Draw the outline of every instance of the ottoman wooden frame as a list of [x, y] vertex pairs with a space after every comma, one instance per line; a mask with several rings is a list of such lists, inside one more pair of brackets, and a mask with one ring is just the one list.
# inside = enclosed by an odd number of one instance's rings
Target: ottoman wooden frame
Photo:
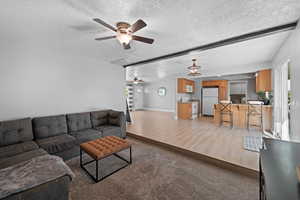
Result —
[[[131, 144], [130, 144], [125, 140], [115, 136], [106, 136], [106, 137], [94, 140], [80, 144], [80, 165], [82, 169], [86, 171], [89, 176], [96, 182], [102, 181], [104, 179], [122, 169], [126, 167], [132, 163], [132, 155]], [[107, 175], [101, 177], [101, 174], [99, 178], [99, 164], [100, 160], [113, 155], [122, 160], [126, 162], [127, 164], [116, 170], [115, 170]], [[96, 162], [96, 174], [95, 176], [90, 173], [84, 166], [94, 162]], [[130, 153], [130, 157], [129, 160], [125, 159], [116, 153], [128, 149], [129, 149]], [[84, 151], [88, 155], [93, 159], [84, 163], [83, 163], [82, 159], [82, 155]]]

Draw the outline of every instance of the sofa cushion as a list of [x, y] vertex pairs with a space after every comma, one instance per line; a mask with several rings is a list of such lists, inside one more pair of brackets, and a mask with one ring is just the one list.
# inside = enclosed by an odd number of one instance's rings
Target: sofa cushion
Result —
[[91, 112], [91, 117], [92, 125], [93, 127], [97, 127], [103, 125], [107, 125], [108, 123], [108, 119], [109, 111], [111, 110], [103, 110], [101, 111], [97, 111]]
[[115, 136], [122, 137], [122, 132], [120, 127], [119, 126], [105, 125], [103, 126], [96, 127], [96, 130], [98, 130], [102, 132], [102, 135], [103, 137], [108, 136]]
[[26, 119], [21, 119], [8, 121], [4, 121], [0, 122], [0, 146], [3, 146], [10, 145], [22, 142], [29, 141], [33, 140], [32, 126], [30, 118], [24, 118]]
[[40, 147], [47, 151], [48, 153], [52, 154], [63, 151], [73, 148], [76, 144], [76, 140], [73, 136], [66, 134], [62, 135], [60, 135], [42, 139], [36, 140], [36, 141]]
[[53, 136], [59, 135], [66, 134], [68, 130], [67, 129], [66, 115], [58, 115], [56, 116], [51, 116], [35, 118], [32, 120], [33, 126], [34, 135], [36, 139], [41, 139]]
[[0, 169], [2, 169], [18, 163], [25, 161], [38, 156], [46, 155], [48, 153], [42, 149], [38, 148], [39, 149], [33, 149], [35, 150], [28, 151], [18, 154], [17, 155], [4, 158], [1, 158], [0, 161]]
[[13, 156], [25, 152], [37, 149], [40, 147], [34, 142], [32, 141], [28, 141], [26, 142], [19, 143], [17, 144], [9, 145], [2, 147], [0, 147], [0, 159], [7, 157]]
[[19, 134], [19, 131], [17, 130], [9, 130], [5, 132], [4, 132], [2, 136], [3, 145], [9, 145], [16, 144], [21, 142], [21, 138]]
[[80, 113], [72, 114], [67, 115], [67, 122], [69, 130], [69, 132], [79, 131], [92, 128], [90, 116], [90, 113], [88, 112], [84, 113]]
[[89, 141], [101, 138], [102, 137], [102, 133], [100, 131], [93, 129], [88, 129], [86, 130], [74, 132], [69, 133], [72, 134], [75, 138], [76, 136], [77, 142], [79, 144]]
[[108, 124], [116, 126], [119, 126], [120, 124], [120, 116], [122, 112], [118, 111], [115, 111], [111, 110], [110, 112], [109, 110]]
[[73, 148], [60, 152], [58, 152], [54, 154], [52, 154], [60, 157], [65, 161], [69, 160], [76, 157], [80, 155], [80, 149], [79, 145], [75, 145]]

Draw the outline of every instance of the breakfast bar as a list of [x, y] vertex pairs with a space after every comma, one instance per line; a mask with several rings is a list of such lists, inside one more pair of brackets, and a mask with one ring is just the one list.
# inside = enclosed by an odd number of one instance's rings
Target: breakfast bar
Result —
[[[231, 104], [232, 119], [233, 121], [233, 127], [240, 128], [247, 128], [248, 110], [248, 104]], [[262, 111], [263, 121], [262, 119], [263, 125], [263, 129], [268, 131], [273, 129], [272, 128], [272, 106], [270, 105], [262, 105]], [[221, 116], [221, 111], [222, 105], [218, 104], [214, 104], [214, 123], [216, 124], [220, 124]], [[251, 124], [259, 124], [261, 120], [257, 117], [251, 117], [250, 120], [251, 120]], [[230, 121], [229, 116], [223, 116], [223, 118], [228, 118]], [[258, 106], [260, 105], [256, 105], [254, 106]]]

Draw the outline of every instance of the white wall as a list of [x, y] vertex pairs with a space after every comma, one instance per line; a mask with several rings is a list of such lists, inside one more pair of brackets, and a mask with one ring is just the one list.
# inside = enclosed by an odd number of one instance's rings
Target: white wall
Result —
[[124, 95], [125, 79], [125, 73], [123, 67], [108, 63], [120, 57], [116, 53], [115, 48], [108, 48], [105, 44], [115, 44], [113, 43], [100, 43], [94, 40], [97, 34], [75, 28], [93, 25], [92, 17], [84, 15], [77, 10], [59, 1], [19, 1], [9, 0], [1, 2], [0, 11], [0, 105], [0, 120], [29, 117], [60, 114], [110, 108], [120, 110], [125, 110], [125, 99]]
[[140, 110], [144, 108], [144, 88], [143, 84], [136, 84], [138, 85], [133, 85], [133, 98], [134, 106], [134, 110]]
[[202, 79], [198, 78], [193, 80], [195, 81], [195, 91], [192, 98], [197, 100], [201, 101], [202, 95], [201, 97], [202, 85]]
[[[144, 86], [144, 102], [143, 104], [145, 109], [159, 110], [164, 111], [175, 112], [176, 92], [176, 79], [174, 78], [170, 78], [166, 79], [163, 79], [155, 82], [145, 83]], [[165, 87], [167, 92], [166, 91], [166, 96], [159, 96], [157, 92], [158, 88], [160, 88], [161, 87]]]
[[255, 78], [253, 79], [248, 79], [247, 82], [248, 80], [247, 89], [247, 96], [248, 100], [257, 100], [258, 98], [258, 96], [256, 92], [256, 82]]
[[[296, 30], [294, 30], [287, 40], [280, 49], [275, 57], [273, 61], [273, 66], [274, 68], [281, 67], [286, 61], [290, 60], [291, 72], [291, 84], [292, 96], [291, 117], [291, 140], [300, 141], [300, 126], [299, 122], [300, 116], [300, 89], [299, 91], [300, 78], [300, 26], [298, 25]], [[276, 87], [274, 92], [276, 93]]]
[[0, 46], [0, 92], [1, 96], [0, 101], [0, 120], [4, 120], [31, 116], [29, 117], [86, 111], [108, 108], [120, 110], [124, 110], [125, 101], [124, 94], [125, 73], [121, 66], [112, 65], [102, 61], [84, 52], [78, 53], [74, 53], [71, 46], [48, 42], [46, 46], [40, 41], [29, 41], [24, 40], [16, 42], [11, 41]]

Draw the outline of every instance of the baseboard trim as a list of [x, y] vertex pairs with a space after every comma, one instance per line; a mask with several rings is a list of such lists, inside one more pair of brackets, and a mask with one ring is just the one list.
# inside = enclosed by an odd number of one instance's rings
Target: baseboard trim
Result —
[[174, 151], [185, 155], [190, 156], [195, 159], [198, 159], [218, 167], [224, 168], [234, 172], [237, 173], [253, 178], [258, 178], [259, 176], [259, 172], [255, 170], [236, 165], [236, 164], [231, 163], [221, 160], [202, 154], [198, 153], [185, 149], [169, 144], [164, 143], [159, 141], [148, 138], [138, 135], [128, 132], [127, 131], [127, 135], [132, 138], [137, 139], [144, 142], [149, 143]]
[[175, 110], [170, 109], [166, 109], [152, 108], [145, 107], [139, 110], [141, 110], [157, 111], [164, 112], [168, 112], [175, 113]]

